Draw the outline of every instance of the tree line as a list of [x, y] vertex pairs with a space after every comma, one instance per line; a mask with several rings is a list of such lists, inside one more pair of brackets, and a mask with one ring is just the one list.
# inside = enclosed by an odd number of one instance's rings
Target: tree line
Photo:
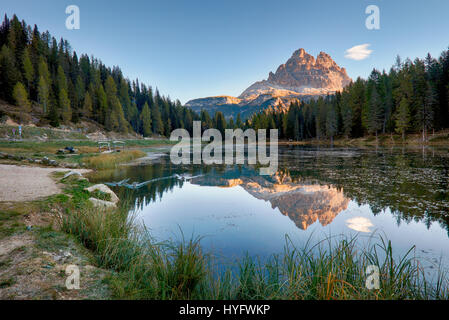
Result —
[[76, 123], [84, 119], [96, 121], [109, 131], [126, 132], [136, 132], [145, 136], [158, 135], [169, 136], [172, 130], [178, 128], [185, 128], [191, 131], [193, 120], [198, 120], [200, 116], [189, 109], [182, 106], [179, 100], [173, 101], [168, 97], [162, 96], [157, 89], [153, 90], [151, 86], [139, 83], [138, 79], [131, 81], [124, 77], [119, 67], [107, 68], [100, 60], [83, 54], [78, 58], [77, 53], [71, 49], [70, 44], [64, 39], [57, 40], [47, 31], [41, 33], [36, 25], [32, 28], [14, 15], [10, 20], [6, 15], [0, 27], [0, 99], [19, 106], [25, 115], [37, 110], [41, 122], [57, 126], [71, 122]]
[[427, 58], [403, 61], [398, 57], [389, 72], [373, 70], [367, 80], [359, 78], [339, 92], [307, 101], [293, 101], [285, 112], [265, 111], [255, 114], [245, 121], [239, 117], [226, 119], [220, 111], [211, 116], [204, 110], [199, 114], [182, 106], [179, 100], [174, 101], [136, 79], [132, 81], [124, 77], [119, 67], [108, 68], [99, 60], [84, 54], [79, 57], [66, 40], [57, 41], [48, 31], [40, 33], [36, 25], [32, 28], [14, 15], [11, 20], [5, 15], [0, 31], [0, 98], [21, 107], [25, 115], [38, 108], [42, 123], [47, 122], [53, 126], [71, 122], [76, 123], [83, 119], [93, 120], [103, 125], [106, 130], [121, 132], [136, 132], [145, 136], [158, 135], [168, 136], [175, 128], [185, 128], [192, 134], [193, 121], [201, 121], [203, 131], [209, 128], [216, 128], [224, 134], [225, 128], [279, 129], [279, 139], [303, 140], [315, 138], [332, 140], [336, 137], [354, 138], [370, 135], [400, 133], [404, 138], [407, 133], [422, 133], [423, 140], [427, 139], [430, 131], [449, 128], [449, 50], [444, 51], [437, 60], [428, 53]]

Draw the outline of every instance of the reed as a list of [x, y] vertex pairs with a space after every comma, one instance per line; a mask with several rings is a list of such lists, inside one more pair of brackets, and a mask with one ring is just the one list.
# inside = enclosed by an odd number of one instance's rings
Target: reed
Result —
[[109, 169], [117, 167], [120, 164], [122, 164], [138, 158], [145, 157], [146, 153], [140, 150], [126, 150], [126, 151], [110, 153], [102, 154], [85, 159], [85, 164], [89, 167], [95, 169]]
[[[249, 300], [258, 299], [309, 300], [352, 300], [445, 299], [449, 298], [447, 274], [441, 268], [436, 281], [427, 280], [420, 262], [412, 255], [413, 248], [401, 258], [395, 256], [391, 242], [380, 236], [372, 243], [364, 247], [358, 247], [358, 237], [331, 237], [314, 244], [310, 241], [298, 248], [287, 236], [284, 254], [271, 256], [266, 262], [248, 255], [232, 268], [218, 271], [213, 257], [202, 253], [199, 238], [187, 240], [183, 237], [178, 243], [156, 243], [146, 229], [138, 224], [126, 210], [100, 210], [87, 206], [69, 209], [60, 219], [62, 229], [78, 238], [85, 246], [94, 252], [99, 266], [113, 270], [109, 283], [115, 297], [119, 299], [227, 299]], [[380, 290], [369, 290], [366, 286], [366, 270], [369, 265], [376, 265], [380, 271]]]

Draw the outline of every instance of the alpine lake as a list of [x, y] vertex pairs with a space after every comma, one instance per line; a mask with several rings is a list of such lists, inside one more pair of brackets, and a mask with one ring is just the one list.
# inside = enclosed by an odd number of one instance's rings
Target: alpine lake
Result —
[[287, 241], [298, 247], [342, 237], [357, 237], [361, 246], [381, 237], [391, 241], [395, 254], [403, 255], [413, 248], [411, 253], [427, 265], [430, 273], [440, 265], [449, 269], [449, 154], [447, 148], [419, 147], [372, 147], [368, 148], [308, 147], [291, 145], [279, 147], [279, 164], [277, 172], [270, 176], [260, 175], [257, 167], [248, 165], [175, 165], [170, 160], [168, 147], [144, 149], [148, 156], [133, 163], [111, 170], [92, 173], [89, 178], [92, 182], [108, 184], [135, 217], [137, 222], [144, 224], [156, 241], [179, 241], [183, 239], [200, 238], [202, 249], [224, 265], [230, 264], [246, 255], [262, 259], [283, 252]]

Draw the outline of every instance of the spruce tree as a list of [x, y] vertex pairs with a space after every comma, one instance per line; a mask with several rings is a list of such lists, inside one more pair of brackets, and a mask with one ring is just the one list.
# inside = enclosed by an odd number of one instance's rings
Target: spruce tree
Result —
[[24, 72], [23, 74], [26, 81], [27, 86], [28, 90], [28, 94], [30, 95], [32, 83], [34, 78], [34, 70], [30, 57], [28, 48], [26, 48], [23, 54], [22, 64]]
[[327, 113], [326, 124], [326, 133], [328, 137], [330, 137], [331, 142], [333, 145], [333, 141], [334, 137], [337, 133], [338, 128], [337, 125], [337, 114], [335, 109], [333, 106], [329, 106], [329, 109]]
[[346, 91], [344, 91], [342, 95], [341, 110], [341, 114], [343, 125], [343, 134], [348, 140], [351, 134], [353, 122], [353, 114], [350, 101], [350, 94]]
[[20, 107], [23, 112], [29, 113], [31, 110], [31, 105], [28, 99], [28, 95], [26, 90], [22, 83], [18, 82], [14, 87], [13, 92], [13, 97], [16, 104], [16, 105]]
[[406, 98], [404, 97], [403, 96], [399, 105], [396, 116], [396, 131], [402, 135], [402, 139], [404, 140], [405, 138], [405, 134], [410, 124], [410, 115], [409, 104]]
[[153, 133], [163, 135], [164, 133], [164, 126], [162, 120], [161, 114], [159, 108], [159, 106], [157, 102], [156, 102], [152, 104], [151, 112], [152, 120], [152, 127]]
[[89, 118], [92, 114], [92, 100], [89, 91], [87, 91], [84, 97], [84, 99], [82, 111], [84, 117]]
[[145, 138], [151, 136], [152, 132], [151, 124], [152, 122], [151, 116], [150, 109], [147, 102], [146, 101], [143, 107], [140, 116], [140, 124], [141, 132]]
[[17, 82], [21, 81], [21, 76], [19, 70], [16, 65], [16, 59], [14, 55], [12, 50], [4, 44], [0, 52], [0, 97], [12, 103], [15, 103], [13, 96], [12, 97], [14, 87]]
[[241, 114], [239, 113], [237, 114], [236, 123], [236, 127], [239, 128], [243, 128], [243, 123], [241, 118]]
[[40, 105], [42, 108], [43, 114], [46, 115], [48, 111], [49, 99], [49, 87], [44, 77], [40, 75], [38, 85], [38, 101]]
[[61, 112], [61, 117], [64, 123], [68, 123], [71, 120], [72, 116], [71, 103], [68, 97], [66, 90], [62, 88], [59, 93], [59, 105]]

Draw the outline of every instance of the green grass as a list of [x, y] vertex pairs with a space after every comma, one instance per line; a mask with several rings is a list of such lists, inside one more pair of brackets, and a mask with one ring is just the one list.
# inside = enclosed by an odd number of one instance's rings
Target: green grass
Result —
[[[246, 300], [274, 299], [289, 300], [362, 300], [449, 299], [447, 272], [437, 266], [438, 278], [432, 282], [427, 279], [419, 261], [413, 255], [413, 248], [401, 257], [395, 254], [391, 242], [380, 236], [374, 236], [370, 244], [361, 247], [357, 237], [330, 237], [318, 243], [307, 242], [298, 248], [287, 237], [284, 253], [271, 256], [267, 261], [261, 262], [256, 258], [248, 256], [226, 270], [218, 271], [218, 264], [213, 256], [203, 253], [200, 245], [201, 239], [183, 239], [176, 243], [168, 242], [156, 243], [147, 229], [136, 222], [133, 215], [128, 213], [126, 204], [117, 209], [101, 209], [92, 207], [88, 200], [90, 194], [83, 189], [90, 184], [86, 181], [67, 181], [67, 191], [72, 197], [56, 198], [66, 211], [56, 218], [61, 230], [90, 250], [97, 266], [112, 271], [106, 280], [115, 299], [180, 299], [195, 300], [210, 299], [225, 300], [229, 299]], [[64, 241], [64, 237], [49, 228], [39, 230], [39, 244], [50, 247]], [[372, 264], [380, 269], [380, 290], [370, 290], [366, 288], [366, 270]]]
[[[49, 140], [56, 139], [63, 139], [82, 140], [87, 139], [85, 135], [81, 133], [74, 131], [67, 131], [59, 130], [52, 128], [47, 128], [30, 126], [26, 126], [22, 125], [22, 139], [32, 139], [38, 136], [40, 137], [45, 135]], [[0, 134], [2, 137], [6, 135], [12, 136], [12, 130], [15, 129], [16, 137], [18, 137], [18, 126], [0, 125]]]
[[[241, 300], [266, 299], [304, 300], [315, 299], [337, 300], [358, 299], [448, 299], [446, 274], [440, 274], [437, 284], [433, 286], [426, 279], [418, 261], [411, 256], [411, 251], [402, 257], [396, 257], [393, 252], [392, 244], [380, 237], [377, 242], [365, 248], [357, 248], [357, 238], [332, 238], [312, 246], [308, 244], [301, 248], [297, 248], [287, 239], [285, 251], [283, 255], [273, 255], [267, 262], [261, 263], [256, 259], [248, 257], [237, 263], [237, 272], [229, 269], [223, 273], [217, 273], [213, 258], [203, 253], [200, 246], [200, 239], [184, 240], [179, 243], [155, 243], [146, 229], [138, 226], [125, 210], [107, 211], [86, 207], [79, 209], [70, 210], [60, 219], [62, 229], [75, 237], [95, 254], [98, 266], [116, 271], [109, 279], [109, 285], [113, 291], [115, 298], [126, 299], [237, 299]], [[366, 269], [370, 264], [380, 268], [380, 290], [369, 290], [365, 287]]]
[[[98, 150], [98, 143], [94, 141], [86, 140], [58, 140], [54, 141], [45, 141], [40, 142], [36, 141], [0, 141], [0, 149], [16, 149], [37, 152], [55, 151], [58, 149], [64, 148], [67, 146], [73, 146], [74, 148], [85, 147], [92, 147]], [[139, 140], [124, 140], [126, 148], [131, 147], [149, 147], [157, 145], [169, 145], [177, 143], [176, 141], [174, 142], [167, 139], [151, 140]]]
[[[0, 152], [21, 156], [26, 158], [41, 159], [47, 157], [58, 162], [73, 163], [80, 165], [87, 163], [94, 163], [96, 160], [89, 160], [98, 156], [103, 156], [106, 154], [98, 154], [98, 143], [94, 141], [84, 140], [60, 140], [40, 142], [36, 141], [5, 141], [0, 140]], [[126, 144], [126, 148], [119, 153], [129, 154], [128, 155], [137, 151], [131, 148], [140, 148], [161, 145], [171, 145], [177, 143], [166, 139], [152, 140], [139, 140], [125, 140]], [[78, 154], [68, 154], [58, 155], [56, 150], [63, 149], [68, 146], [78, 149]], [[109, 162], [108, 156], [104, 166], [107, 168], [113, 168], [117, 164]], [[100, 163], [96, 163], [91, 167], [101, 169], [102, 165]]]
[[0, 240], [6, 237], [8, 237], [25, 230], [25, 225], [21, 221], [21, 216], [25, 213], [21, 211], [21, 208], [18, 209], [14, 208], [5, 208], [4, 206], [0, 206]]

